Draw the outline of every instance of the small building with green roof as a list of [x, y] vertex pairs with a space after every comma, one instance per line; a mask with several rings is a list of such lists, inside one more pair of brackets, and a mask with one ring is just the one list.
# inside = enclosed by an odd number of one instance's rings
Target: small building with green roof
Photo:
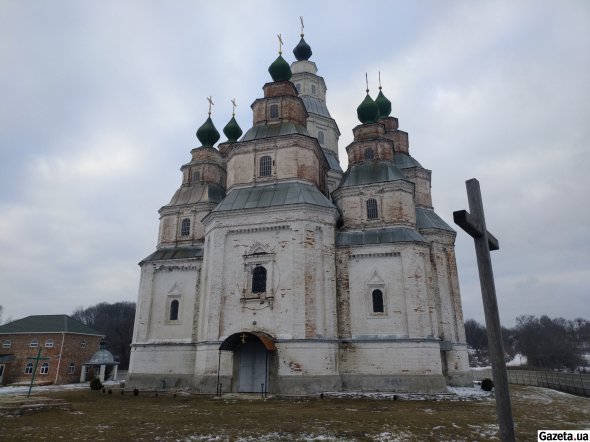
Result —
[[0, 385], [19, 384], [26, 384], [30, 383], [35, 367], [35, 358], [39, 355], [41, 359], [37, 362], [35, 377], [35, 384], [61, 384], [79, 382], [83, 366], [99, 348], [100, 341], [105, 336], [68, 315], [32, 315], [0, 326]]

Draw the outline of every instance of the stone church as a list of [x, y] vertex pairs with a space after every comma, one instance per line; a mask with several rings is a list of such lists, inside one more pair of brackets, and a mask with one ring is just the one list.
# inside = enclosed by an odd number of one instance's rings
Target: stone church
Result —
[[255, 392], [290, 395], [314, 394], [327, 391], [441, 392], [449, 385], [464, 385], [470, 380], [454, 247], [456, 232], [434, 212], [431, 197], [431, 172], [410, 155], [407, 133], [398, 129], [398, 119], [391, 116], [391, 104], [380, 89], [375, 101], [368, 93], [356, 111], [361, 124], [353, 129], [354, 141], [346, 147], [348, 170], [341, 170], [338, 148], [339, 130], [326, 105], [326, 85], [310, 58], [313, 52], [302, 36], [293, 52], [297, 60], [290, 65], [280, 55], [268, 68], [272, 81], [263, 85], [263, 97], [253, 101], [253, 125], [244, 134], [233, 116], [223, 130], [228, 140], [214, 146], [221, 136], [209, 117], [196, 133], [202, 146], [192, 149], [190, 161], [182, 166], [182, 183], [168, 204], [161, 208], [157, 250], [140, 262], [141, 276], [128, 380], [130, 388], [189, 388], [200, 393]]

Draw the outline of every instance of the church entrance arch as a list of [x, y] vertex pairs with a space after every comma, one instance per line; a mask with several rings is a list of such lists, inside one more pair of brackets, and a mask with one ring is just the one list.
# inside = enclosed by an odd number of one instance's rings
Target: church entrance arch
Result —
[[269, 390], [269, 385], [272, 356], [276, 353], [276, 349], [273, 338], [266, 333], [258, 332], [240, 332], [229, 336], [221, 345], [219, 349], [233, 352], [233, 374], [232, 391], [243, 393], [249, 393], [253, 392], [266, 394]]

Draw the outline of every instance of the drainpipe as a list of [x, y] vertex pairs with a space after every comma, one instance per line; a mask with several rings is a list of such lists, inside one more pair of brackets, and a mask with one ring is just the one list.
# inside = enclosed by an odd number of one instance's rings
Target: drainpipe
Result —
[[56, 378], [55, 379], [54, 384], [57, 384], [58, 381], [59, 371], [60, 368], [63, 351], [64, 342], [65, 338], [65, 334], [66, 333], [62, 332], [62, 339], [58, 363], [56, 374]]

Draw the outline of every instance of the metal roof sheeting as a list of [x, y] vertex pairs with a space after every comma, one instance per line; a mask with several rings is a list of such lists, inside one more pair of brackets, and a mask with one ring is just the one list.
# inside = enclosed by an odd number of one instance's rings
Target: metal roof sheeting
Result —
[[435, 210], [424, 208], [416, 208], [416, 220], [417, 228], [422, 229], [428, 229], [432, 228], [450, 231], [453, 232], [455, 231], [433, 211]]
[[394, 154], [394, 161], [395, 165], [401, 169], [411, 168], [415, 167], [422, 168], [419, 162], [411, 156], [407, 154], [399, 153]]
[[177, 248], [166, 248], [160, 249], [150, 255], [144, 259], [139, 263], [140, 265], [146, 262], [158, 261], [163, 260], [187, 259], [199, 257], [203, 257], [203, 251], [202, 247], [179, 247]]
[[253, 208], [261, 208], [304, 203], [333, 208], [333, 205], [315, 186], [298, 182], [290, 182], [286, 183], [280, 183], [261, 186], [243, 188], [231, 190], [226, 197], [213, 211], [220, 211], [237, 210]]
[[349, 170], [344, 174], [340, 183], [339, 187], [345, 187], [392, 181], [405, 179], [400, 169], [392, 163], [383, 161], [376, 162], [371, 162], [356, 164], [349, 168]]
[[332, 118], [327, 108], [326, 103], [315, 97], [305, 95], [299, 96], [302, 100], [308, 113], [312, 113], [328, 118]]
[[240, 141], [248, 141], [258, 139], [288, 135], [293, 134], [299, 134], [309, 136], [307, 129], [303, 126], [297, 123], [288, 120], [287, 122], [283, 122], [271, 124], [262, 124], [254, 126], [247, 131]]
[[338, 160], [336, 157], [336, 154], [332, 151], [327, 149], [323, 149], [323, 151], [328, 162], [330, 169], [342, 172], [342, 169]]
[[337, 246], [347, 246], [364, 245], [390, 243], [403, 242], [425, 242], [425, 240], [416, 230], [406, 227], [395, 227], [372, 230], [345, 232], [337, 232], [336, 241]]
[[192, 204], [202, 202], [208, 202], [219, 203], [225, 196], [225, 191], [222, 186], [216, 183], [206, 183], [194, 183], [188, 186], [184, 185], [178, 189], [167, 206]]

